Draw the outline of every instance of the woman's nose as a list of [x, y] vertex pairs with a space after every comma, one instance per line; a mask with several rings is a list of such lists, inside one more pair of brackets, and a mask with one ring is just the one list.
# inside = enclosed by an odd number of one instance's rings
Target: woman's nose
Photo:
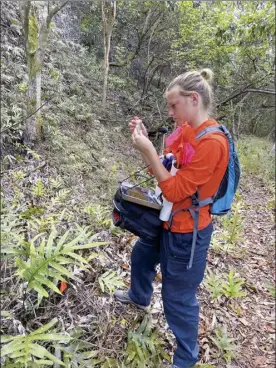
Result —
[[172, 117], [173, 117], [174, 113], [175, 112], [171, 109], [169, 109], [169, 116]]

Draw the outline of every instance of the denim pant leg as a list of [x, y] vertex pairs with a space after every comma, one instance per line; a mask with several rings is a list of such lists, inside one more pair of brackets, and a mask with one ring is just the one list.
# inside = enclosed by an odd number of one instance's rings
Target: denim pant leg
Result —
[[198, 233], [193, 265], [191, 269], [187, 270], [187, 266], [189, 261], [192, 242], [192, 233], [183, 234], [177, 233], [171, 233], [163, 229], [160, 255], [161, 259], [162, 279], [162, 295], [165, 315], [168, 323], [176, 338], [177, 344], [177, 349], [174, 356], [174, 364], [180, 368], [187, 368], [192, 366], [197, 362], [199, 349], [197, 340], [198, 336], [199, 318], [199, 307], [196, 296], [197, 289], [203, 278], [206, 264], [207, 253], [211, 238], [212, 230], [212, 223], [204, 229], [199, 231]]
[[131, 258], [131, 287], [129, 291], [129, 295], [132, 300], [139, 305], [148, 306], [150, 302], [153, 291], [152, 283], [155, 277], [156, 273], [156, 267], [160, 262], [159, 244], [151, 243], [139, 238], [136, 243], [132, 251]]

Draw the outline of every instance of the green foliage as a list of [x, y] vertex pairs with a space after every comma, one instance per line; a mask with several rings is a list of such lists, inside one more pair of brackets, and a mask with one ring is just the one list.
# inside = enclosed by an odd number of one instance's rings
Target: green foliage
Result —
[[275, 282], [274, 284], [269, 282], [268, 280], [263, 281], [265, 282], [266, 287], [269, 292], [271, 296], [275, 298], [276, 297], [276, 293]]
[[19, 132], [20, 133], [21, 132], [23, 116], [22, 115], [22, 109], [19, 107], [15, 105], [15, 106], [8, 107], [2, 106], [1, 111], [1, 131], [0, 129], [1, 137], [1, 142], [12, 142], [13, 139], [17, 138]]
[[242, 287], [244, 284], [244, 280], [237, 275], [233, 269], [230, 269], [229, 274], [216, 274], [210, 271], [209, 272], [208, 276], [204, 282], [204, 284], [214, 298], [219, 299], [223, 295], [228, 298], [237, 298], [242, 297], [246, 295], [246, 293], [242, 291]]
[[239, 242], [243, 239], [243, 218], [241, 212], [245, 206], [241, 199], [240, 193], [236, 193], [235, 203], [232, 205], [232, 209], [229, 215], [223, 217], [220, 222], [222, 226], [222, 231], [215, 233], [211, 241], [211, 249], [218, 253], [230, 253], [237, 252], [237, 246]]
[[28, 40], [29, 50], [30, 53], [34, 53], [37, 51], [38, 43], [38, 24], [37, 20], [33, 15], [29, 16], [29, 36]]
[[39, 178], [36, 183], [33, 187], [32, 189], [32, 193], [36, 196], [41, 197], [45, 194], [45, 188], [43, 183], [41, 179]]
[[233, 269], [232, 268], [229, 272], [228, 277], [226, 282], [223, 286], [223, 294], [228, 298], [233, 298], [242, 297], [246, 295], [246, 293], [242, 291], [242, 287], [244, 284], [244, 280], [237, 275]]
[[[89, 266], [88, 260], [76, 253], [76, 250], [88, 249], [107, 244], [107, 242], [97, 242], [86, 244], [78, 244], [83, 240], [86, 235], [82, 232], [72, 240], [68, 240], [70, 231], [67, 231], [62, 237], [58, 238], [56, 230], [54, 228], [49, 236], [47, 242], [42, 233], [33, 238], [30, 242], [26, 242], [21, 238], [15, 234], [12, 235], [18, 240], [18, 243], [8, 247], [1, 247], [1, 251], [4, 255], [15, 256], [22, 254], [27, 255], [27, 260], [23, 261], [20, 257], [16, 258], [17, 272], [21, 279], [27, 282], [27, 290], [35, 290], [38, 295], [38, 303], [39, 305], [43, 297], [48, 297], [49, 295], [45, 287], [57, 293], [61, 294], [56, 285], [57, 281], [61, 280], [65, 281], [64, 277], [73, 278], [73, 274], [64, 266], [74, 265], [86, 271]], [[40, 243], [36, 245], [39, 238], [41, 238]]]
[[224, 328], [220, 328], [215, 331], [215, 336], [216, 337], [210, 336], [210, 338], [214, 344], [219, 350], [218, 358], [219, 357], [223, 357], [226, 361], [227, 363], [231, 363], [231, 361], [236, 355], [237, 351], [237, 347], [234, 342], [237, 339], [229, 337], [227, 331], [226, 327], [222, 327]]
[[125, 285], [123, 280], [119, 275], [118, 277], [115, 271], [107, 271], [102, 275], [100, 276], [98, 282], [99, 280], [100, 287], [103, 293], [107, 289], [109, 293], [113, 294], [116, 288], [124, 287]]
[[242, 228], [243, 230], [242, 218], [240, 214], [240, 212], [242, 205], [237, 195], [236, 199], [237, 199], [236, 203], [234, 205], [233, 203], [231, 214], [230, 216], [225, 216], [222, 221], [224, 230], [221, 236], [224, 241], [225, 239], [226, 244], [236, 245], [242, 238]]
[[79, 327], [75, 327], [70, 334], [70, 344], [55, 344], [55, 351], [57, 356], [62, 354], [64, 363], [66, 368], [75, 368], [93, 367], [97, 364], [102, 360], [97, 358], [99, 351], [94, 349], [94, 344], [88, 342], [82, 339], [84, 334], [83, 329]]
[[238, 145], [238, 152], [243, 172], [248, 175], [253, 175], [263, 179], [266, 182], [274, 181], [275, 177], [275, 153], [272, 149], [272, 144], [265, 140], [253, 136], [245, 137], [239, 140]]
[[110, 219], [110, 209], [106, 206], [105, 206], [97, 204], [95, 205], [90, 205], [86, 207], [85, 206], [84, 212], [90, 215], [93, 222], [93, 226], [96, 228], [100, 226], [104, 226], [109, 227], [112, 225], [112, 221]]
[[18, 85], [18, 90], [23, 93], [25, 94], [27, 92], [28, 88], [28, 84], [25, 82], [23, 82]]
[[[146, 315], [141, 323], [137, 329], [130, 330], [128, 333], [128, 337], [126, 353], [126, 363], [129, 368], [139, 367], [143, 368], [148, 367], [154, 367], [162, 365], [162, 360], [165, 359], [170, 362], [170, 358], [168, 354], [163, 350], [162, 346], [165, 343], [158, 339], [156, 331], [152, 331], [151, 321], [150, 316]], [[138, 320], [133, 321], [135, 327], [138, 321]]]
[[209, 290], [211, 293], [212, 297], [217, 298], [218, 298], [223, 295], [223, 281], [220, 275], [214, 274], [216, 273], [209, 272], [209, 274], [204, 283], [208, 291]]
[[57, 363], [64, 367], [65, 364], [48, 351], [46, 348], [35, 341], [42, 341], [46, 342], [55, 341], [65, 342], [70, 340], [69, 336], [57, 333], [47, 333], [57, 322], [57, 317], [45, 325], [26, 335], [9, 336], [7, 335], [1, 337], [2, 348], [1, 349], [1, 358], [8, 357], [8, 361], [5, 367], [31, 367], [36, 368], [47, 365], [53, 365], [53, 363]]

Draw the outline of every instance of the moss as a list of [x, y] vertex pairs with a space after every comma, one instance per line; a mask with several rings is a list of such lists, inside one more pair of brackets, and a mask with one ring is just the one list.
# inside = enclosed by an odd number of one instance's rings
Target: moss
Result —
[[42, 66], [40, 62], [36, 57], [35, 55], [32, 55], [27, 58], [27, 59], [29, 74], [29, 79], [32, 80], [35, 78], [36, 74], [42, 70]]
[[28, 41], [29, 49], [30, 53], [34, 53], [37, 51], [38, 43], [38, 24], [37, 20], [34, 16], [30, 16], [29, 19], [29, 32]]
[[15, 25], [19, 24], [19, 21], [18, 20], [14, 18], [10, 18], [10, 20], [11, 24], [15, 24]]

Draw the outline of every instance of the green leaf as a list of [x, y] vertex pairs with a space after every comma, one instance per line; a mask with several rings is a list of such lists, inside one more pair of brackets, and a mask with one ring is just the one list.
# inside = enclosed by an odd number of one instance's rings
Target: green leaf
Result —
[[13, 340], [14, 338], [14, 336], [6, 335], [2, 335], [1, 338], [1, 343], [5, 343]]
[[28, 288], [29, 290], [33, 288], [35, 290], [40, 294], [45, 297], [48, 297], [49, 296], [48, 292], [36, 281], [35, 280], [31, 281], [28, 285]]
[[38, 365], [38, 366], [42, 366], [46, 365], [49, 366], [53, 366], [54, 362], [50, 360], [41, 359], [39, 360], [35, 360], [34, 358], [34, 363]]
[[55, 284], [46, 278], [45, 277], [43, 278], [42, 276], [36, 275], [35, 278], [35, 280], [47, 286], [51, 289], [57, 293], [62, 295], [62, 294]]
[[53, 242], [57, 234], [55, 229], [54, 228], [51, 232], [46, 245], [46, 256], [48, 259], [51, 255], [53, 251]]
[[63, 275], [65, 275], [69, 277], [70, 278], [74, 277], [73, 276], [71, 272], [70, 272], [65, 268], [59, 264], [55, 262], [50, 262], [50, 266], [51, 266], [57, 270]]
[[14, 318], [14, 317], [10, 312], [6, 311], [1, 311], [1, 317], [3, 317]]
[[55, 318], [53, 319], [45, 325], [32, 332], [30, 335], [33, 336], [43, 333], [47, 331], [53, 327], [58, 321], [58, 320], [59, 319]]
[[70, 341], [72, 338], [69, 336], [55, 333], [52, 333], [48, 334], [37, 334], [32, 337], [32, 340], [37, 340], [54, 341]]
[[76, 259], [82, 263], [88, 264], [88, 261], [81, 256], [75, 253], [71, 252], [67, 253], [67, 255], [71, 257]]
[[71, 248], [75, 250], [85, 249], [96, 248], [94, 247], [102, 246], [108, 244], [110, 244], [110, 242], [96, 242], [92, 243], [84, 245], [78, 245]]
[[13, 341], [8, 344], [3, 346], [1, 349], [1, 357], [3, 357], [9, 354], [13, 353], [22, 349], [23, 345], [23, 338], [21, 341], [15, 342]]
[[70, 232], [70, 230], [68, 230], [61, 238], [58, 242], [56, 247], [55, 252], [56, 254], [60, 252], [60, 250], [65, 242]]

